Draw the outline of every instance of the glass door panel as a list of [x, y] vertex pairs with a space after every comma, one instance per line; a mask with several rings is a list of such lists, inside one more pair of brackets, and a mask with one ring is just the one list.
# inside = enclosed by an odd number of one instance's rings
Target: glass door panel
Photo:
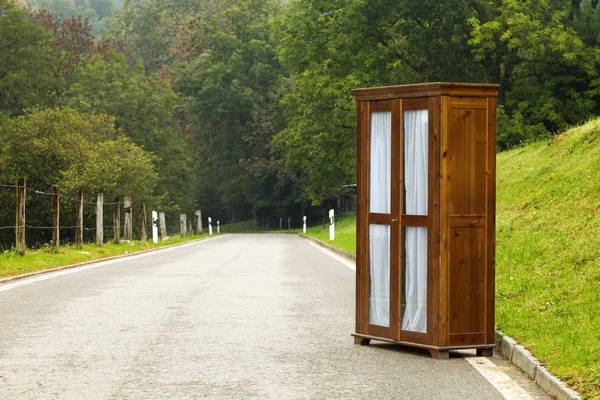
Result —
[[404, 128], [404, 206], [403, 213], [407, 215], [428, 215], [428, 209], [428, 110], [412, 110], [403, 112]]
[[369, 272], [369, 323], [374, 325], [390, 327], [390, 249], [390, 226], [371, 224], [369, 232], [370, 236], [369, 251], [369, 261], [370, 265]]
[[427, 331], [427, 227], [403, 227], [403, 233], [404, 243], [403, 247], [402, 268], [402, 286], [403, 300], [401, 313], [402, 315], [402, 322], [401, 329], [403, 330], [426, 333]]
[[[378, 111], [371, 113], [370, 150], [370, 201], [369, 210], [372, 215], [376, 215], [379, 219], [375, 217], [370, 218], [369, 229], [369, 324], [381, 327], [390, 327], [390, 302], [391, 230], [389, 225], [383, 224], [381, 219], [391, 213], [392, 159], [392, 111]], [[392, 219], [388, 217], [387, 222]]]
[[390, 214], [391, 208], [391, 112], [372, 112], [371, 117], [370, 178], [370, 213], [381, 213]]
[[404, 165], [403, 212], [402, 253], [401, 310], [402, 330], [423, 333], [427, 333], [427, 295], [428, 241], [427, 218], [409, 218], [421, 216], [428, 217], [428, 170], [429, 114], [428, 110], [408, 110], [403, 112], [403, 157]]

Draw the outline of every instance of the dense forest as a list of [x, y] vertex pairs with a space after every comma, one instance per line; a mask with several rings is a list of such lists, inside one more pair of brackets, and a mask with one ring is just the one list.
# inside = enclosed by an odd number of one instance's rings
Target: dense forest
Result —
[[[352, 193], [355, 180], [355, 106], [350, 92], [352, 88], [436, 81], [452, 81], [500, 83], [498, 119], [498, 150], [502, 150], [545, 138], [600, 113], [600, 8], [598, 0], [289, 0], [151, 0], [0, 0], [0, 184], [13, 183], [21, 176], [27, 176], [29, 185], [44, 192], [57, 183], [63, 191], [104, 192], [107, 197], [126, 194], [163, 210], [192, 210], [198, 208], [222, 221], [258, 218], [264, 226], [270, 218], [318, 211], [322, 206]], [[14, 221], [13, 191], [0, 191], [0, 221]], [[31, 218], [47, 219], [46, 211], [32, 207]]]

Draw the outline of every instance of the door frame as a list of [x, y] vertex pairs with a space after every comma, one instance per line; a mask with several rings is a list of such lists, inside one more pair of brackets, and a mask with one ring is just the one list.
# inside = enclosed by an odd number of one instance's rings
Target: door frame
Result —
[[[357, 333], [377, 338], [428, 345], [437, 345], [437, 323], [438, 307], [436, 295], [438, 291], [435, 285], [439, 280], [439, 271], [435, 266], [439, 256], [439, 247], [434, 245], [439, 239], [439, 178], [436, 172], [440, 163], [439, 154], [439, 137], [440, 117], [438, 111], [442, 105], [438, 96], [417, 98], [374, 101], [358, 101], [358, 114], [359, 132], [357, 147], [357, 182], [358, 186], [357, 229], [358, 234], [357, 247], [357, 264], [362, 267], [357, 268], [356, 327]], [[402, 231], [404, 226], [423, 226], [428, 228], [427, 295], [427, 333], [421, 333], [401, 330], [402, 254]], [[419, 216], [403, 215], [403, 179], [404, 175], [403, 122], [403, 111], [427, 108], [429, 117], [428, 158], [428, 216]], [[391, 137], [391, 206], [389, 214], [370, 213], [370, 176], [371, 112], [390, 111], [392, 128]], [[390, 326], [386, 327], [369, 324], [369, 286], [370, 282], [369, 243], [369, 228], [371, 224], [388, 225], [391, 231], [390, 248]]]
[[[401, 168], [401, 152], [396, 151], [401, 144], [400, 140], [401, 128], [400, 100], [384, 100], [382, 101], [364, 101], [359, 106], [359, 121], [363, 124], [358, 145], [359, 152], [357, 166], [359, 171], [357, 177], [361, 204], [357, 211], [357, 229], [359, 236], [357, 243], [357, 262], [361, 263], [364, 273], [357, 277], [357, 332], [366, 334], [370, 336], [394, 340], [398, 340], [399, 331], [400, 279], [399, 273], [400, 251], [400, 215], [402, 207], [395, 199], [400, 198], [401, 174], [393, 173]], [[374, 325], [369, 322], [369, 305], [370, 265], [369, 258], [370, 224], [385, 225], [390, 226], [390, 302], [389, 306], [390, 314], [389, 327]], [[370, 174], [371, 116], [372, 112], [391, 112], [391, 129], [390, 214], [370, 213]]]

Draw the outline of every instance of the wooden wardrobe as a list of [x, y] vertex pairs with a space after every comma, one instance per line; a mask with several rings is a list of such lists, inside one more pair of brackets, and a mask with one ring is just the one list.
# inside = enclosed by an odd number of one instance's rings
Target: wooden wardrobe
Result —
[[357, 103], [357, 218], [356, 323], [355, 344], [366, 344], [375, 340], [428, 349], [434, 358], [447, 358], [451, 349], [477, 349], [478, 355], [491, 355], [495, 342], [494, 316], [496, 157], [496, 99], [499, 85], [454, 83], [429, 83], [421, 84], [353, 90]]

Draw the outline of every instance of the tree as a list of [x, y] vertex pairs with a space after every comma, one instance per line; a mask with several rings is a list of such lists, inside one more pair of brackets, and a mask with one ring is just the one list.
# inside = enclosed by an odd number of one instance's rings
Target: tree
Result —
[[73, 16], [65, 19], [55, 18], [47, 9], [32, 13], [31, 20], [38, 24], [48, 31], [52, 33], [53, 39], [47, 43], [50, 47], [54, 61], [51, 69], [58, 86], [54, 89], [56, 97], [62, 96], [63, 92], [72, 84], [75, 79], [75, 72], [78, 67], [85, 64], [90, 57], [95, 53], [95, 47], [93, 37], [91, 33], [92, 28], [88, 22], [88, 18], [84, 19], [80, 16], [77, 18]]
[[23, 110], [37, 105], [50, 106], [55, 104], [56, 98], [53, 93], [53, 88], [57, 86], [56, 78], [51, 74], [47, 73], [52, 67], [56, 61], [48, 44], [51, 39], [50, 33], [29, 20], [25, 11], [17, 7], [9, 0], [0, 0], [0, 53], [0, 111], [4, 111], [11, 115], [22, 115]]
[[166, 81], [152, 76], [146, 76], [140, 63], [133, 68], [129, 67], [123, 54], [112, 51], [103, 55], [99, 54], [92, 57], [85, 66], [80, 67], [77, 72], [78, 81], [72, 86], [65, 101], [70, 106], [86, 113], [105, 113], [114, 116], [116, 126], [136, 144], [144, 149], [157, 155], [160, 178], [157, 191], [182, 207], [189, 208], [193, 207], [193, 201], [188, 194], [188, 190], [193, 184], [191, 165], [190, 150], [174, 116], [174, 112], [178, 99]]
[[[151, 205], [158, 201], [154, 191], [157, 180], [154, 157], [133, 144], [115, 128], [114, 118], [107, 115], [80, 114], [69, 108], [36, 110], [27, 115], [16, 118], [0, 120], [0, 173], [0, 182], [15, 182], [18, 177], [26, 176], [30, 192], [34, 196], [35, 191], [49, 192], [52, 185], [59, 184], [67, 204], [73, 210], [73, 204], [68, 199], [73, 197], [76, 190], [82, 190], [89, 195], [102, 191], [108, 196], [127, 194], [141, 201], [145, 200]], [[27, 208], [27, 217], [30, 225], [47, 226], [52, 219], [50, 203], [46, 196], [29, 197]], [[14, 194], [3, 190], [0, 194], [0, 220], [6, 221], [14, 219], [14, 208], [9, 206]], [[75, 217], [73, 213], [63, 214], [63, 222]]]
[[[482, 61], [490, 67], [491, 80], [500, 82], [499, 102], [502, 106], [499, 115], [499, 147], [506, 148], [524, 142], [538, 139], [563, 130], [570, 125], [581, 122], [600, 111], [598, 68], [600, 60], [600, 49], [586, 44], [577, 31], [581, 23], [588, 27], [593, 26], [598, 37], [598, 17], [593, 15], [593, 8], [572, 7], [575, 2], [549, 2], [506, 0], [497, 8], [495, 18], [485, 23], [473, 18], [470, 22], [474, 28], [471, 42], [476, 59]], [[598, 39], [587, 39], [592, 43]]]
[[[198, 150], [198, 197], [201, 202], [218, 201], [219, 212], [224, 212], [233, 219], [247, 218], [251, 212], [272, 211], [283, 208], [282, 195], [273, 201], [278, 186], [280, 164], [271, 156], [270, 139], [285, 124], [278, 105], [281, 96], [282, 70], [275, 57], [275, 51], [270, 34], [268, 21], [279, 5], [274, 2], [248, 0], [219, 13], [190, 20], [185, 27], [186, 34], [179, 36], [180, 40], [188, 39], [192, 42], [182, 42], [178, 48], [186, 50], [176, 54], [175, 64], [181, 67], [170, 72], [175, 79], [175, 87], [187, 100], [188, 109], [193, 118], [192, 134]], [[183, 59], [187, 62], [177, 62]]]
[[489, 13], [488, 2], [473, 0], [432, 1], [386, 0], [365, 1], [359, 0], [305, 0], [290, 2], [274, 23], [274, 34], [277, 38], [279, 59], [294, 78], [291, 91], [284, 97], [283, 106], [289, 121], [287, 127], [274, 138], [274, 143], [284, 157], [286, 165], [297, 184], [302, 186], [302, 195], [316, 204], [344, 193], [344, 185], [355, 183], [355, 103], [350, 91], [355, 88], [435, 81], [487, 81], [487, 74], [482, 65], [474, 61], [469, 44], [470, 27], [463, 22], [474, 16], [486, 19]]
[[91, 32], [95, 35], [103, 34], [105, 30], [104, 27], [105, 22], [113, 13], [116, 7], [112, 0], [29, 0], [28, 4], [34, 12], [46, 11], [54, 15], [57, 19], [66, 20], [70, 19], [71, 17], [80, 18], [89, 22], [91, 28]]

